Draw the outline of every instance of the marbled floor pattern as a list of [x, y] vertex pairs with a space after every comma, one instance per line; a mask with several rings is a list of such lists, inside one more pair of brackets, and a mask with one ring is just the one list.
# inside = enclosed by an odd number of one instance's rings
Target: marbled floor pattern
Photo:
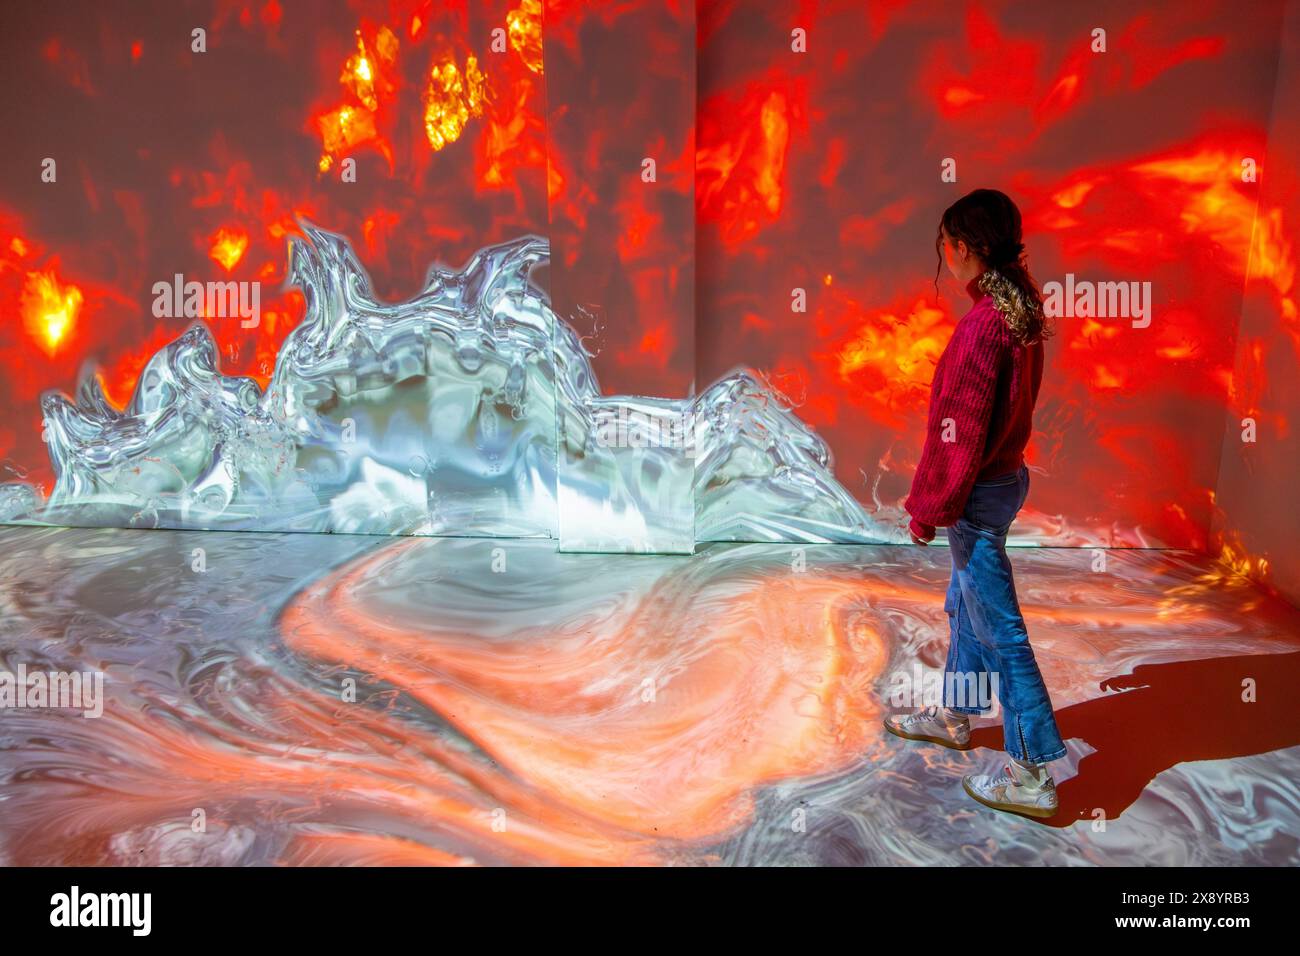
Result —
[[101, 671], [105, 678], [102, 717], [65, 709], [0, 708], [0, 864], [136, 864], [1295, 864], [1300, 862], [1300, 613], [1196, 555], [1151, 551], [1109, 551], [1102, 571], [1092, 550], [1015, 549], [1013, 556], [1023, 608], [1069, 751], [1054, 767], [1063, 809], [1050, 823], [997, 814], [972, 803], [960, 789], [961, 774], [996, 766], [1002, 734], [997, 720], [978, 721], [970, 753], [899, 741], [879, 729], [897, 676], [942, 667], [948, 634], [942, 603], [949, 558], [945, 547], [708, 545], [692, 557], [557, 554], [551, 541], [21, 528], [0, 528], [0, 672]]

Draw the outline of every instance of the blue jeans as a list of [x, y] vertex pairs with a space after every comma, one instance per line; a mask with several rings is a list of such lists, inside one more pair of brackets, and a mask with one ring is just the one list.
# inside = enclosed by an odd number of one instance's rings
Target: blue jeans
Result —
[[1064, 756], [1066, 751], [1057, 727], [1049, 696], [1034, 656], [1016, 595], [1011, 565], [1005, 549], [1006, 533], [1028, 495], [1029, 471], [1023, 465], [1017, 472], [975, 483], [962, 517], [947, 530], [953, 568], [944, 608], [950, 618], [950, 645], [945, 668], [944, 705], [964, 714], [980, 714], [989, 709], [987, 700], [962, 699], [956, 691], [974, 687], [986, 688], [996, 679], [997, 695], [1003, 711], [1004, 746], [1011, 758], [1041, 764]]

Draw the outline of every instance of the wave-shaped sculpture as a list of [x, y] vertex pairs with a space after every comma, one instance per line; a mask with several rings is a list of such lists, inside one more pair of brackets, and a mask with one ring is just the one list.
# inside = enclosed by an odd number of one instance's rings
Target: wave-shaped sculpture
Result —
[[[150, 358], [125, 409], [108, 403], [94, 374], [84, 375], [74, 399], [53, 391], [42, 397], [46, 438], [57, 481], [47, 501], [28, 483], [0, 484], [0, 521], [43, 524], [399, 534], [553, 537], [567, 550], [690, 551], [697, 541], [877, 542], [900, 539], [897, 531], [871, 518], [831, 474], [829, 449], [760, 378], [742, 370], [725, 377], [690, 400], [603, 395], [577, 332], [554, 314], [530, 271], [549, 257], [547, 240], [532, 235], [483, 248], [459, 272], [434, 266], [421, 294], [395, 305], [375, 300], [368, 276], [345, 238], [303, 222], [303, 237], [291, 240], [289, 281], [305, 295], [305, 317], [282, 345], [267, 389], [250, 378], [222, 375], [216, 345], [206, 325], [196, 323]], [[679, 442], [639, 441], [648, 424], [677, 422]]]

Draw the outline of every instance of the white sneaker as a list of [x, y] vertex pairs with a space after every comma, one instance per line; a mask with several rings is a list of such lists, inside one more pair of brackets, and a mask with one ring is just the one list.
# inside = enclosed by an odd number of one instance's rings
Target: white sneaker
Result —
[[956, 719], [950, 718], [940, 707], [928, 707], [911, 713], [887, 716], [884, 720], [884, 728], [892, 734], [907, 739], [934, 743], [957, 750], [968, 750], [970, 745], [970, 731], [969, 720], [964, 714]]
[[1035, 770], [1024, 767], [1012, 759], [995, 775], [968, 775], [963, 777], [963, 787], [970, 796], [980, 803], [994, 809], [1039, 818], [1054, 816], [1059, 806], [1054, 782], [1044, 766], [1040, 766]]

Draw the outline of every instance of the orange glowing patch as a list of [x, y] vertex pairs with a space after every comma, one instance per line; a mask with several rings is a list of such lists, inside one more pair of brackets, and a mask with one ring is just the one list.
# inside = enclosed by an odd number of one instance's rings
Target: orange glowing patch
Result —
[[424, 96], [425, 109], [424, 122], [427, 139], [432, 149], [438, 151], [459, 139], [469, 120], [482, 115], [486, 97], [486, 78], [479, 68], [475, 56], [469, 55], [463, 72], [450, 58], [431, 67], [429, 80]]
[[982, 95], [966, 87], [949, 87], [944, 94], [944, 101], [947, 105], [958, 108], [963, 107], [983, 99]]
[[1267, 557], [1250, 555], [1239, 542], [1225, 542], [1222, 549], [1219, 560], [1233, 572], [1256, 581], [1266, 581], [1269, 576], [1269, 563]]
[[[571, 815], [584, 822], [590, 837], [708, 840], [753, 820], [756, 789], [796, 776], [840, 772], [860, 761], [868, 745], [878, 737], [879, 704], [871, 690], [888, 662], [888, 646], [879, 627], [853, 610], [863, 602], [861, 581], [792, 575], [768, 577], [717, 605], [707, 624], [708, 641], [680, 667], [680, 633], [639, 626], [635, 618], [599, 639], [487, 641], [374, 612], [361, 586], [383, 565], [420, 547], [403, 543], [358, 562], [301, 594], [283, 613], [284, 640], [298, 653], [368, 671], [381, 666], [387, 679], [451, 722], [533, 793], [544, 795], [556, 829]], [[643, 703], [644, 675], [662, 668], [652, 707]], [[580, 724], [588, 729], [579, 739], [572, 730]], [[611, 673], [610, 661], [625, 662]]]
[[24, 324], [27, 330], [46, 353], [52, 355], [72, 331], [84, 300], [81, 290], [77, 286], [60, 284], [52, 269], [44, 272], [29, 272], [21, 297], [21, 307]]
[[338, 80], [351, 100], [316, 116], [316, 126], [322, 141], [323, 153], [318, 163], [318, 170], [323, 173], [331, 169], [339, 156], [360, 145], [373, 143], [391, 164], [392, 154], [389, 144], [380, 137], [376, 121], [377, 112], [397, 91], [395, 66], [399, 47], [398, 38], [392, 30], [385, 26], [379, 28], [368, 40], [359, 28], [356, 32], [357, 51], [346, 59]]
[[867, 401], [881, 409], [896, 413], [923, 408], [927, 400], [929, 385], [935, 365], [950, 335], [950, 321], [943, 311], [919, 299], [908, 316], [902, 317], [887, 311], [874, 312], [858, 320], [856, 330], [833, 353], [834, 370], [842, 382], [850, 386], [855, 401]]
[[784, 98], [773, 93], [763, 105], [761, 116], [763, 161], [755, 184], [759, 193], [763, 197], [767, 210], [774, 215], [779, 212], [781, 205], [781, 180], [790, 133]]
[[1079, 337], [1072, 342], [1070, 348], [1081, 349], [1087, 348], [1089, 344], [1099, 339], [1113, 339], [1119, 335], [1119, 329], [1114, 323], [1104, 323], [1092, 317], [1086, 317], [1081, 320], [1079, 331]]
[[220, 265], [228, 272], [232, 271], [243, 258], [249, 244], [249, 236], [241, 230], [230, 229], [223, 227], [212, 236], [209, 257]]
[[542, 75], [544, 71], [543, 57], [542, 12], [541, 0], [522, 0], [519, 7], [507, 13], [506, 20], [510, 44], [516, 51], [527, 68], [538, 75]]
[[731, 245], [752, 238], [764, 223], [774, 222], [782, 208], [783, 191], [782, 186], [794, 123], [803, 123], [806, 112], [801, 87], [785, 90], [755, 88], [748, 91], [742, 102], [715, 102], [704, 108], [728, 128], [707, 127], [701, 132], [696, 151], [696, 216], [703, 222], [715, 221], [721, 226], [723, 240]]
[[1048, 102], [1053, 102], [1062, 108], [1066, 108], [1073, 103], [1079, 93], [1080, 77], [1077, 73], [1071, 73], [1062, 77], [1048, 96]]
[[1059, 191], [1052, 197], [1054, 202], [1063, 209], [1072, 209], [1079, 206], [1095, 186], [1092, 182], [1084, 181]]
[[319, 162], [320, 171], [325, 172], [331, 168], [335, 157], [359, 145], [374, 141], [378, 138], [373, 114], [365, 109], [349, 106], [343, 106], [318, 118], [317, 124], [325, 151]]
[[363, 106], [372, 112], [378, 110], [381, 96], [385, 97], [392, 93], [394, 85], [384, 77], [384, 71], [395, 63], [399, 44], [397, 37], [387, 26], [379, 28], [372, 44], [367, 44], [360, 30], [356, 31], [357, 51], [346, 60], [340, 78], [340, 83], [352, 92]]
[[1272, 285], [1283, 298], [1283, 318], [1290, 323], [1295, 319], [1295, 302], [1290, 296], [1295, 283], [1296, 265], [1291, 238], [1283, 221], [1282, 209], [1276, 207], [1266, 210], [1261, 209], [1254, 225], [1250, 250], [1249, 279], [1263, 281]]
[[1196, 153], [1179, 155], [1135, 164], [1130, 169], [1139, 175], [1153, 181], [1152, 185], [1171, 191], [1181, 210], [1179, 218], [1185, 231], [1190, 234], [1206, 236], [1240, 257], [1243, 270], [1251, 247], [1256, 215], [1256, 199], [1238, 188], [1240, 168], [1238, 159], [1222, 151], [1203, 150]]
[[1098, 389], [1118, 389], [1123, 387], [1123, 380], [1120, 378], [1109, 369], [1104, 366], [1098, 365], [1094, 370], [1092, 382], [1093, 386]]

